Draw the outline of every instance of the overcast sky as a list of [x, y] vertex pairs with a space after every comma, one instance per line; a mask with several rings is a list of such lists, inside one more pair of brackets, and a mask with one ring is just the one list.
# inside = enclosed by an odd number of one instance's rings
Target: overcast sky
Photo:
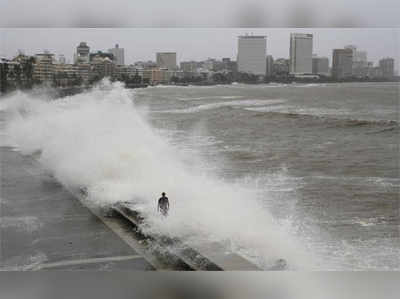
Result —
[[129, 0], [0, 0], [0, 27], [130, 27], [295, 27], [398, 27], [400, 23], [399, 13], [400, 9], [400, 0], [259, 0], [153, 0], [149, 1]]
[[247, 28], [205, 28], [201, 29], [185, 28], [129, 28], [107, 29], [63, 28], [25, 29], [2, 28], [0, 32], [0, 55], [10, 58], [16, 55], [19, 48], [29, 55], [39, 53], [46, 49], [57, 55], [64, 54], [70, 63], [77, 46], [81, 41], [86, 41], [90, 47], [91, 51], [104, 50], [111, 48], [117, 43], [125, 50], [125, 63], [129, 64], [139, 60], [155, 60], [155, 52], [160, 51], [176, 51], [178, 62], [189, 60], [203, 60], [209, 57], [217, 58], [228, 57], [236, 60], [237, 50], [237, 35], [248, 33], [267, 35], [267, 53], [276, 58], [282, 57], [287, 58], [289, 54], [289, 37], [291, 32], [313, 33], [314, 37], [313, 45], [315, 53], [321, 56], [328, 56], [331, 62], [333, 48], [342, 48], [346, 45], [352, 44], [368, 52], [368, 60], [376, 62], [383, 57], [392, 57], [396, 59], [397, 70], [399, 65], [399, 51], [400, 29], [390, 29], [367, 28], [359, 29], [334, 29], [326, 28], [322, 29], [258, 28], [251, 29]]

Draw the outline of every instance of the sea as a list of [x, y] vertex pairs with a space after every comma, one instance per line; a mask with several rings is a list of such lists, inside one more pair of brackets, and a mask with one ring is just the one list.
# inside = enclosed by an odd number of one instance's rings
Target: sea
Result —
[[[266, 270], [278, 257], [287, 261], [289, 270], [400, 270], [399, 163], [399, 83], [388, 82], [370, 83], [284, 84], [241, 84], [205, 86], [158, 86], [127, 90], [122, 84], [103, 81], [98, 87], [76, 95], [55, 99], [43, 90], [32, 92], [17, 92], [0, 99], [2, 145], [11, 145], [23, 155], [35, 155], [49, 173], [68, 188], [87, 188], [91, 200], [103, 206], [120, 201], [133, 201], [140, 205], [149, 219], [149, 229], [164, 234], [171, 234], [189, 242], [219, 242], [225, 251], [240, 254]], [[166, 192], [171, 204], [169, 219], [159, 219], [155, 206], [162, 192]]]

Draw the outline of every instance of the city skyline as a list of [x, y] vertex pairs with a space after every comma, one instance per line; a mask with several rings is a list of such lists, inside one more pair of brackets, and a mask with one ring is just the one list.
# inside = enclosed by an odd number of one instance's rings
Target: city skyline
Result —
[[238, 37], [238, 46], [237, 63], [239, 72], [246, 72], [254, 74], [261, 75], [266, 73], [266, 49], [267, 45], [266, 38], [268, 37], [261, 35], [245, 35]]
[[332, 65], [332, 50], [338, 48], [342, 48], [349, 44], [354, 44], [360, 50], [368, 52], [368, 60], [378, 64], [379, 59], [386, 57], [394, 57], [396, 65], [394, 69], [399, 70], [399, 39], [400, 31], [395, 29], [314, 29], [304, 28], [262, 29], [258, 28], [220, 29], [86, 29], [6, 29], [2, 28], [0, 32], [0, 55], [10, 58], [16, 55], [19, 48], [29, 55], [40, 53], [45, 49], [57, 55], [64, 55], [69, 63], [73, 62], [73, 56], [79, 43], [83, 41], [87, 42], [92, 52], [99, 50], [106, 51], [118, 43], [120, 47], [125, 49], [125, 64], [131, 64], [137, 61], [155, 60], [156, 52], [177, 52], [177, 62], [195, 60], [205, 60], [210, 57], [219, 59], [227, 57], [237, 60], [237, 39], [239, 35], [250, 34], [267, 36], [267, 55], [271, 55], [275, 58], [289, 58], [290, 33], [302, 33], [313, 34], [313, 52], [319, 56], [325, 56], [329, 58], [329, 64]]

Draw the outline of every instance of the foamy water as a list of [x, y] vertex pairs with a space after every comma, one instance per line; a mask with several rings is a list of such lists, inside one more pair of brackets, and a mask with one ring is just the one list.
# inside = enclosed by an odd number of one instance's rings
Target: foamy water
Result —
[[[360, 86], [339, 84], [293, 86], [279, 85], [246, 85], [195, 87], [158, 87], [129, 91], [118, 85], [104, 81], [101, 86], [89, 92], [57, 100], [17, 93], [0, 102], [1, 109], [7, 116], [7, 130], [0, 133], [8, 138], [3, 143], [16, 145], [23, 154], [41, 153], [39, 162], [69, 189], [88, 187], [90, 200], [99, 205], [107, 205], [119, 201], [135, 201], [147, 216], [153, 233], [170, 234], [192, 242], [219, 241], [227, 251], [240, 253], [266, 269], [277, 258], [286, 258], [290, 269], [349, 270], [399, 270], [398, 205], [398, 193], [400, 182], [394, 162], [398, 157], [398, 123], [389, 120], [395, 119], [396, 87], [377, 84]], [[156, 211], [156, 201], [163, 190], [171, 200], [171, 216], [161, 221]]]
[[[248, 100], [225, 101], [216, 103], [209, 104], [205, 104], [184, 109], [180, 109], [163, 111], [161, 112], [168, 113], [194, 113], [203, 111], [216, 109], [224, 107], [239, 108], [237, 107], [255, 107], [260, 106], [280, 104], [287, 101], [283, 99], [271, 99], [269, 100], [251, 99]], [[253, 108], [254, 110], [258, 108]], [[252, 108], [248, 108], [246, 109], [250, 109]]]
[[[197, 242], [208, 241], [217, 241], [224, 245], [227, 251], [233, 251], [245, 255], [254, 260], [262, 267], [267, 267], [280, 258], [284, 258], [291, 269], [307, 269], [313, 267], [307, 254], [287, 228], [278, 223], [257, 199], [255, 190], [240, 180], [234, 183], [225, 181], [204, 169], [201, 164], [202, 160], [184, 153], [159, 134], [147, 121], [146, 112], [137, 108], [132, 94], [121, 85], [104, 81], [102, 85], [89, 92], [57, 100], [41, 99], [35, 98], [23, 93], [17, 93], [2, 102], [2, 106], [8, 117], [6, 129], [6, 133], [18, 147], [22, 154], [27, 155], [40, 152], [39, 162], [69, 189], [87, 188], [90, 200], [99, 205], [107, 205], [120, 201], [135, 201], [140, 205], [149, 220], [149, 229], [155, 233], [169, 234]], [[166, 192], [170, 199], [172, 208], [168, 219], [161, 219], [156, 211], [156, 201], [162, 191]], [[244, 102], [238, 104], [255, 105], [255, 102]], [[193, 161], [190, 168], [183, 160]]]

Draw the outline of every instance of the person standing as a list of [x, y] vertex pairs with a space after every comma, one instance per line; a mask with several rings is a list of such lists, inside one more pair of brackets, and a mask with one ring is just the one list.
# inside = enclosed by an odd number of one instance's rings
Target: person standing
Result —
[[160, 213], [164, 216], [168, 216], [169, 206], [169, 202], [168, 197], [164, 196], [166, 195], [165, 192], [162, 192], [162, 196], [158, 201], [158, 212], [162, 212]]

